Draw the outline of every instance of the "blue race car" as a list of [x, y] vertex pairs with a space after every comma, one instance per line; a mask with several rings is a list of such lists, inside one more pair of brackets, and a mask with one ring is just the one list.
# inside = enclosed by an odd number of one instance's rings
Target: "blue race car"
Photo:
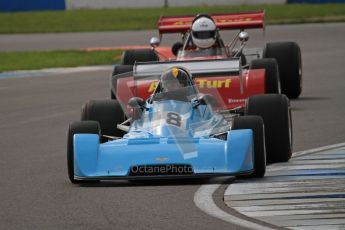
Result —
[[[67, 158], [69, 179], [73, 183], [107, 180], [122, 179], [134, 180], [141, 179], [151, 179], [223, 176], [227, 175], [238, 176], [263, 177], [266, 169], [266, 161], [263, 119], [258, 116], [239, 116], [217, 112], [218, 103], [214, 96], [207, 94], [201, 95], [195, 86], [192, 78], [186, 69], [174, 67], [163, 73], [155, 90], [151, 97], [146, 101], [134, 96], [130, 98], [127, 102], [114, 100], [91, 101], [82, 107], [82, 121], [71, 123], [68, 131]], [[129, 117], [126, 121], [124, 116]]]

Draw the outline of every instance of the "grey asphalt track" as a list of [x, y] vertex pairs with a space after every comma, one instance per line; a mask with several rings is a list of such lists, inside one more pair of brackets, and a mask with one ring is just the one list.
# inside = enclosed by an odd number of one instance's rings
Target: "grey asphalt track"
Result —
[[[227, 223], [209, 216], [199, 210], [193, 203], [194, 193], [204, 181], [193, 181], [141, 184], [132, 184], [124, 182], [95, 185], [76, 186], [69, 183], [66, 170], [66, 132], [68, 123], [79, 119], [81, 105], [89, 99], [100, 99], [109, 97], [109, 71], [101, 71], [67, 74], [45, 77], [5, 79], [0, 79], [0, 177], [0, 229], [237, 229]], [[294, 129], [294, 143], [295, 151], [343, 142], [345, 138], [345, 102], [345, 60], [345, 24], [316, 24], [314, 25], [293, 25], [269, 27], [266, 32], [266, 38], [272, 40], [296, 40], [301, 46], [303, 54], [304, 76], [304, 90], [300, 99], [292, 101]], [[262, 40], [255, 41], [260, 32], [253, 32], [252, 45], [262, 45]], [[206, 183], [214, 183], [217, 181], [206, 181]]]

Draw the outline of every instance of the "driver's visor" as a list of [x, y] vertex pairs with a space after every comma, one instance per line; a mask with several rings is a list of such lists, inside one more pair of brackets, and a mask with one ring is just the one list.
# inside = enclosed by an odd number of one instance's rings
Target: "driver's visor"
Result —
[[214, 38], [216, 33], [216, 31], [193, 31], [192, 33], [195, 38], [200, 39], [205, 39]]

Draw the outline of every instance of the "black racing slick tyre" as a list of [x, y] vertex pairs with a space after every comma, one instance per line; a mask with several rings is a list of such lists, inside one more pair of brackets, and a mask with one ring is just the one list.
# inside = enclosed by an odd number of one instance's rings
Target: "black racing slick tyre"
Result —
[[70, 124], [68, 129], [67, 138], [67, 162], [68, 176], [71, 182], [77, 184], [75, 183], [96, 182], [98, 181], [92, 180], [93, 181], [83, 180], [78, 180], [74, 178], [74, 142], [73, 137], [74, 139], [74, 134], [79, 134], [83, 133], [92, 134], [96, 134], [100, 135], [100, 130], [99, 123], [95, 121], [78, 121]]
[[178, 56], [178, 52], [183, 48], [183, 43], [181, 42], [178, 42], [174, 43], [171, 50], [173, 54], [177, 57]]
[[267, 43], [264, 49], [263, 54], [263, 58], [274, 58], [278, 61], [280, 79], [281, 85], [282, 93], [286, 95], [290, 98], [298, 98], [302, 91], [302, 63], [301, 52], [300, 48], [298, 44], [294, 42], [274, 42], [272, 43]]
[[111, 87], [111, 99], [116, 99], [116, 93], [115, 95], [117, 88], [117, 83], [118, 79], [130, 76], [125, 74], [133, 71], [133, 66], [131, 65], [118, 65], [114, 67], [111, 78], [111, 83], [110, 81]]
[[256, 59], [251, 61], [250, 65], [250, 69], [265, 69], [265, 89], [266, 87], [265, 93], [281, 94], [281, 88], [279, 75], [279, 71], [278, 64], [276, 60], [272, 58], [265, 58], [263, 59]]
[[[125, 119], [125, 115], [118, 101], [116, 100], [91, 100], [82, 106], [81, 119], [83, 121], [89, 120], [92, 121], [96, 121], [100, 124], [101, 134], [104, 135], [109, 136], [122, 137], [125, 133], [117, 128], [117, 124], [122, 123]], [[109, 139], [103, 136], [102, 135], [101, 142], [103, 143]]]
[[235, 117], [234, 120], [233, 126], [232, 130], [243, 129], [252, 129], [253, 131], [254, 149], [254, 172], [248, 176], [239, 176], [239, 178], [260, 178], [264, 177], [266, 170], [266, 157], [265, 140], [265, 136], [264, 123], [262, 118], [258, 116], [244, 116], [240, 117]]
[[129, 72], [132, 72], [133, 70], [133, 65], [116, 65], [113, 70], [112, 75], [113, 76]]
[[159, 61], [159, 57], [153, 49], [139, 49], [135, 50], [125, 50], [122, 56], [122, 60], [121, 61], [122, 65], [134, 65], [136, 61], [137, 62], [144, 62]]
[[266, 153], [267, 163], [283, 162], [287, 162], [291, 158], [292, 150], [292, 126], [291, 113], [289, 99], [285, 95], [273, 94], [267, 94], [263, 95], [258, 95], [250, 97], [247, 101], [246, 105], [245, 114], [250, 115], [254, 115], [261, 116], [264, 122], [265, 130]]

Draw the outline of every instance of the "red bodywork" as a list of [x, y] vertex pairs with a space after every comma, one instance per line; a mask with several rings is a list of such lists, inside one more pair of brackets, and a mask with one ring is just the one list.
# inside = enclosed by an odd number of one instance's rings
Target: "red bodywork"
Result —
[[[258, 69], [256, 70], [244, 71], [243, 84], [243, 92], [241, 95], [240, 82], [240, 76], [204, 76], [200, 77], [196, 76], [194, 80], [201, 93], [210, 94], [215, 96], [220, 105], [220, 109], [224, 110], [237, 108], [238, 107], [244, 107], [246, 99], [251, 95], [264, 94], [265, 92], [265, 69]], [[153, 92], [159, 80], [133, 80], [133, 76], [127, 78], [122, 78], [118, 79], [116, 93], [117, 91], [116, 97], [125, 104], [131, 98], [135, 96], [147, 99]]]

